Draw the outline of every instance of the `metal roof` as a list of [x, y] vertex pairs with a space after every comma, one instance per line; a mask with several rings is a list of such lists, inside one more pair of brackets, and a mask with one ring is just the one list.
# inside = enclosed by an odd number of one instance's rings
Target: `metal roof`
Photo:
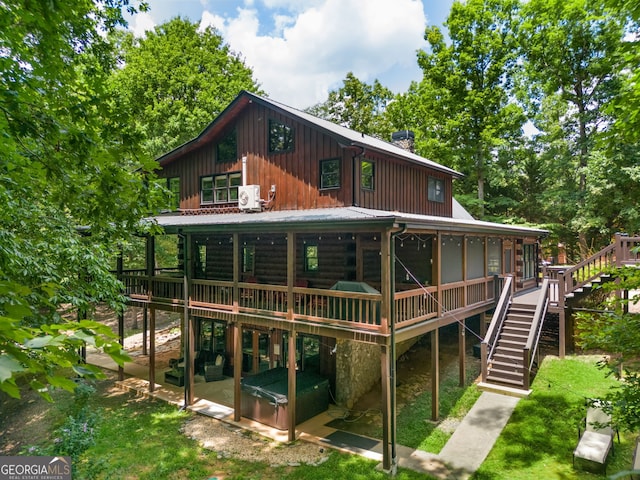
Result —
[[338, 229], [346, 226], [353, 227], [366, 227], [374, 224], [382, 226], [406, 226], [412, 229], [431, 229], [452, 232], [504, 234], [535, 236], [545, 236], [548, 231], [524, 226], [507, 225], [464, 218], [454, 218], [403, 213], [369, 209], [358, 207], [341, 207], [304, 210], [298, 210], [267, 212], [189, 215], [172, 214], [160, 215], [150, 220], [165, 228], [168, 234], [181, 230], [188, 231], [255, 231], [284, 230], [290, 228], [305, 228]]

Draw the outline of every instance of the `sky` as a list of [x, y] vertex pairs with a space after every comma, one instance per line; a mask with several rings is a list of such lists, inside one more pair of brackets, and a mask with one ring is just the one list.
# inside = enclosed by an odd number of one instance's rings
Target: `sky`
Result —
[[137, 36], [143, 36], [144, 32], [177, 16], [199, 23], [201, 28], [214, 26], [233, 51], [242, 57], [246, 65], [252, 69], [255, 79], [270, 98], [295, 108], [303, 109], [326, 100], [330, 90], [339, 90], [347, 73], [352, 72], [359, 80], [371, 84], [376, 79], [395, 93], [405, 92], [411, 82], [421, 79], [421, 71], [417, 65], [416, 51], [427, 46], [423, 38], [426, 25], [442, 26], [454, 0], [149, 0], [150, 11], [129, 18], [129, 28]]

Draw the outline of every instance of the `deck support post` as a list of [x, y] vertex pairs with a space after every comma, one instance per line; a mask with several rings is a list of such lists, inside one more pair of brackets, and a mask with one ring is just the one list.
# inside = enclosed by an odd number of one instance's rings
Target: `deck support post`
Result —
[[432, 420], [436, 422], [439, 418], [439, 329], [437, 328], [431, 332], [431, 373], [432, 395]]
[[459, 351], [459, 383], [460, 387], [464, 387], [466, 380], [466, 338], [465, 334], [466, 318], [458, 322]]
[[[149, 392], [154, 392], [156, 380], [155, 379], [155, 360], [156, 348], [155, 344], [156, 328], [156, 309], [151, 306], [149, 314], [149, 327], [150, 331], [149, 344]], [[144, 311], [145, 315], [145, 328], [146, 326], [147, 309], [145, 305]]]
[[565, 294], [566, 296], [565, 287], [565, 275], [563, 271], [558, 274], [558, 296], [559, 318], [559, 356], [561, 359], [565, 357], [566, 349], [566, 311]]
[[234, 347], [233, 349], [234, 355], [233, 361], [234, 397], [234, 421], [239, 422], [241, 418], [241, 388], [242, 366], [243, 353], [242, 352], [242, 324], [238, 322], [233, 324], [232, 331]]
[[396, 467], [395, 456], [395, 445], [393, 445], [393, 434], [395, 410], [392, 401], [392, 390], [391, 363], [390, 346], [386, 345], [381, 345], [381, 373], [382, 407], [382, 441], [383, 457], [382, 470], [388, 473], [393, 473]]
[[[124, 309], [120, 309], [117, 314], [118, 322], [118, 341], [123, 349], [124, 347]], [[121, 250], [118, 254], [116, 263], [117, 277], [121, 279], [123, 274], [123, 255]], [[124, 369], [122, 365], [118, 365], [118, 380], [123, 382], [124, 378]]]
[[148, 348], [148, 330], [149, 326], [148, 319], [148, 306], [145, 304], [143, 307], [143, 320], [142, 343], [142, 355], [149, 355]]
[[195, 351], [194, 346], [195, 340], [193, 320], [189, 310], [191, 267], [192, 263], [191, 246], [191, 234], [183, 234], [184, 270], [183, 281], [184, 297], [183, 301], [184, 307], [184, 315], [185, 353], [184, 357], [185, 365], [185, 376], [184, 409], [194, 403], [194, 359]]
[[295, 441], [296, 437], [296, 405], [297, 401], [296, 396], [296, 332], [294, 328], [289, 332], [288, 345], [288, 421], [289, 425], [288, 432], [288, 441], [291, 442]]

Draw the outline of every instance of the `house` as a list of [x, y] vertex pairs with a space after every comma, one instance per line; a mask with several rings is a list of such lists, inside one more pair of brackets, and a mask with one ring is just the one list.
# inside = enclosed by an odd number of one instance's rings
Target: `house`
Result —
[[[295, 438], [295, 424], [327, 405], [329, 392], [338, 404], [350, 406], [377, 381], [382, 381], [384, 465], [388, 469], [395, 459], [395, 358], [419, 337], [429, 334], [432, 341], [434, 417], [438, 417], [438, 329], [456, 323], [463, 338], [466, 319], [492, 311], [496, 305], [504, 277], [512, 277], [512, 290], [520, 291], [536, 286], [540, 239], [544, 230], [474, 220], [452, 197], [452, 184], [462, 174], [412, 152], [412, 132], [398, 132], [391, 143], [356, 132], [255, 94], [243, 92], [196, 138], [158, 158], [161, 177], [175, 197], [175, 209], [154, 219], [179, 246], [176, 265], [157, 265], [154, 237], [147, 238], [147, 268], [140, 270], [129, 269], [121, 262], [118, 269], [131, 305], [183, 312], [185, 349], [184, 387], [186, 403], [193, 402], [194, 372], [220, 358], [226, 375], [234, 378], [234, 417], [248, 416], [289, 431], [290, 441]], [[477, 333], [483, 336], [486, 323], [482, 320]], [[464, 365], [465, 349], [460, 348], [460, 362]]]

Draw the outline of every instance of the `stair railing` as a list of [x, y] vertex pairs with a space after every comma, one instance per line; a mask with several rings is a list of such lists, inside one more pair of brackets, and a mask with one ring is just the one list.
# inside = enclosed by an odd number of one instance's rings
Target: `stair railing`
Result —
[[[486, 381], [488, 373], [488, 360], [493, 356], [497, 343], [497, 338], [502, 328], [508, 312], [508, 308], [511, 302], [513, 277], [507, 276], [505, 280], [500, 297], [497, 303], [491, 322], [484, 339], [481, 343], [481, 370], [482, 382]], [[490, 350], [487, 349], [489, 345]]]
[[545, 278], [540, 289], [540, 293], [532, 321], [527, 341], [523, 350], [523, 387], [525, 390], [529, 389], [530, 383], [530, 376], [535, 358], [536, 353], [538, 346], [547, 309], [549, 296], [549, 279]]

